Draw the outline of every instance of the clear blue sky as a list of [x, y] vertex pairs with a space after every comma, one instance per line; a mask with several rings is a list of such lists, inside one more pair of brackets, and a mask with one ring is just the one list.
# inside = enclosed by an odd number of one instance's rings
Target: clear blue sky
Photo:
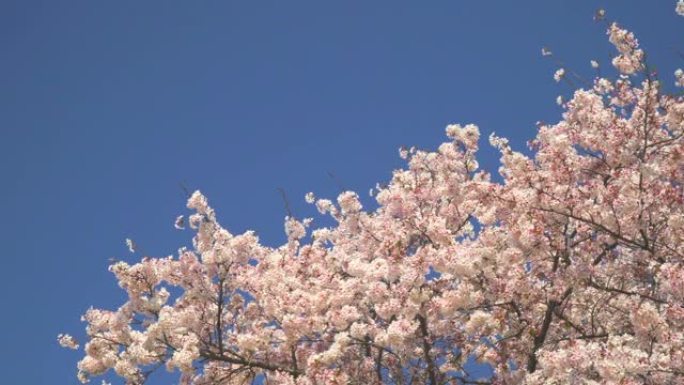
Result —
[[[402, 144], [434, 149], [444, 138], [443, 127], [450, 122], [478, 123], [485, 137], [493, 131], [510, 138], [519, 149], [534, 135], [536, 120], [557, 121], [561, 113], [553, 99], [570, 88], [551, 79], [556, 66], [541, 57], [540, 48], [546, 44], [574, 70], [591, 77], [590, 58], [608, 67], [610, 50], [602, 27], [592, 22], [593, 11], [600, 7], [634, 31], [670, 85], [674, 68], [684, 65], [674, 50], [683, 49], [684, 19], [674, 13], [675, 0], [639, 1], [293, 1], [62, 1], [5, 0], [0, 2], [0, 143], [2, 278], [0, 282], [0, 358], [3, 384], [75, 384], [75, 364], [80, 355], [57, 347], [55, 336], [62, 331], [83, 335], [79, 316], [90, 306], [115, 308], [124, 298], [107, 269], [108, 257], [136, 260], [125, 249], [124, 238], [133, 238], [148, 255], [164, 256], [189, 243], [190, 233], [173, 230], [174, 217], [185, 212], [180, 182], [203, 191], [218, 211], [221, 222], [234, 232], [256, 229], [266, 244], [275, 245], [283, 240], [282, 222], [285, 212], [277, 188], [285, 188], [296, 215], [309, 216], [314, 212], [302, 199], [307, 191], [334, 198], [340, 184], [366, 197], [369, 188], [388, 179], [392, 169], [402, 166], [396, 150]], [[495, 172], [498, 159], [485, 143], [481, 164]], [[150, 383], [165, 384], [164, 377]]]

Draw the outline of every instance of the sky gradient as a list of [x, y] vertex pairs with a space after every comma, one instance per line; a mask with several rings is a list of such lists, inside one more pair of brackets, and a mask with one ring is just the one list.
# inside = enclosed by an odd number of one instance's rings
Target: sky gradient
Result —
[[[0, 360], [6, 384], [76, 384], [75, 365], [81, 354], [59, 348], [56, 335], [66, 331], [82, 339], [84, 326], [78, 318], [90, 306], [115, 309], [125, 298], [107, 269], [109, 257], [135, 262], [141, 256], [128, 253], [123, 239], [132, 238], [146, 255], [165, 256], [190, 243], [191, 233], [174, 230], [173, 219], [186, 211], [182, 185], [203, 191], [217, 211], [220, 222], [234, 233], [254, 228], [265, 244], [275, 246], [283, 241], [284, 206], [277, 189], [283, 187], [296, 216], [316, 216], [314, 209], [303, 201], [306, 192], [333, 199], [341, 189], [355, 190], [371, 206], [367, 191], [378, 182], [388, 181], [392, 170], [403, 166], [396, 150], [403, 145], [434, 149], [445, 139], [444, 128], [449, 123], [478, 123], [485, 139], [492, 132], [508, 138], [518, 150], [535, 134], [535, 121], [559, 121], [561, 110], [554, 102], [557, 94], [570, 95], [571, 87], [552, 81], [557, 65], [541, 56], [540, 47], [547, 46], [571, 69], [590, 78], [594, 75], [588, 61], [595, 59], [608, 71], [612, 51], [605, 35], [605, 26], [592, 22], [593, 11], [601, 7], [636, 35], [669, 88], [674, 70], [684, 64], [677, 51], [683, 51], [684, 19], [674, 13], [675, 1], [442, 1], [420, 2], [398, 1], [106, 1], [0, 0], [0, 175], [3, 181], [0, 208], [5, 216], [0, 225], [2, 252]], [[480, 161], [482, 167], [496, 174], [498, 156], [483, 139]], [[148, 382], [153, 385], [170, 383], [161, 375]]]

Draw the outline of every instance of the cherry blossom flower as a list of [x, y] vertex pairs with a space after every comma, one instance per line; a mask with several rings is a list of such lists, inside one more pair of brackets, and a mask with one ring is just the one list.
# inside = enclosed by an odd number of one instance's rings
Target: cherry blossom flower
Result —
[[135, 253], [137, 248], [135, 242], [132, 240], [128, 238], [126, 238], [125, 241], [127, 247], [130, 253]]
[[559, 68], [554, 74], [554, 79], [556, 82], [560, 82], [563, 78], [565, 75], [565, 69], [561, 68]]
[[58, 342], [60, 346], [74, 350], [77, 350], [79, 347], [79, 345], [71, 335], [65, 334], [59, 334], [58, 337]]
[[181, 215], [177, 217], [174, 223], [174, 227], [177, 229], [181, 230], [185, 228], [185, 222], [184, 217], [185, 216]]
[[[274, 247], [263, 245], [253, 231], [235, 235], [220, 224], [206, 197], [196, 190], [188, 200], [188, 226], [195, 231], [192, 246], [180, 248], [176, 256], [148, 257], [136, 263], [114, 262], [109, 268], [127, 298], [116, 310], [90, 308], [85, 314], [84, 356], [77, 365], [80, 382], [112, 372], [129, 384], [140, 385], [158, 366], [176, 374], [183, 385], [220, 385], [252, 383], [299, 385], [328, 384], [597, 384], [675, 384], [684, 381], [684, 244], [684, 97], [666, 94], [658, 81], [638, 74], [643, 68], [643, 55], [632, 33], [611, 23], [606, 33], [619, 54], [613, 62], [621, 75], [614, 79], [596, 77], [590, 85], [558, 101], [564, 113], [555, 124], [540, 124], [527, 152], [515, 148], [507, 139], [491, 134], [488, 141], [500, 154], [500, 183], [478, 168], [480, 129], [474, 124], [448, 124], [445, 141], [434, 150], [408, 149], [402, 152], [406, 164], [373, 191], [377, 207], [369, 210], [355, 192], [343, 191], [336, 199], [322, 199], [309, 192], [304, 199], [334, 223], [329, 227], [310, 229], [311, 219], [284, 218], [285, 243]], [[493, 374], [485, 380], [475, 378], [465, 365], [473, 360], [489, 366]], [[57, 341], [66, 348], [79, 349], [74, 337], [60, 333]], [[566, 72], [559, 68], [554, 77], [559, 82]], [[681, 84], [680, 69], [674, 79]]]

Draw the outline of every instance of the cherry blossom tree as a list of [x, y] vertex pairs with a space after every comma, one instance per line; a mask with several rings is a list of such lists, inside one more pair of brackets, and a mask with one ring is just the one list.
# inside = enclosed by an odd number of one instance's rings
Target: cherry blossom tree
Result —
[[[307, 194], [306, 200], [335, 221], [335, 227], [311, 229], [311, 221], [285, 218], [286, 243], [276, 248], [262, 245], [254, 233], [232, 234], [221, 226], [206, 198], [198, 190], [189, 198], [187, 226], [196, 231], [192, 249], [182, 248], [176, 257], [146, 258], [133, 265], [117, 261], [110, 269], [129, 298], [118, 310], [89, 309], [83, 317], [86, 324], [85, 356], [77, 365], [82, 382], [111, 370], [130, 384], [141, 384], [160, 366], [178, 374], [182, 385], [264, 384], [681, 384], [684, 378], [684, 97], [669, 94], [649, 67], [634, 35], [613, 22], [606, 31], [617, 52], [612, 62], [619, 75], [614, 79], [598, 77], [563, 103], [563, 118], [555, 125], [540, 125], [536, 138], [530, 142], [531, 156], [513, 150], [505, 139], [490, 135], [489, 142], [500, 150], [502, 182], [493, 182], [487, 172], [479, 170], [476, 155], [480, 133], [476, 125], [448, 125], [446, 142], [433, 152], [413, 149], [400, 151], [408, 166], [395, 172], [390, 182], [374, 191], [379, 208], [365, 211], [356, 193], [344, 191], [335, 202]], [[491, 366], [492, 375], [478, 379], [467, 363], [473, 361]], [[59, 335], [60, 345], [79, 348], [73, 336]], [[675, 72], [675, 85], [684, 86], [683, 71]], [[564, 69], [554, 75], [560, 81], [574, 74]], [[183, 229], [185, 220], [179, 217], [175, 226]]]

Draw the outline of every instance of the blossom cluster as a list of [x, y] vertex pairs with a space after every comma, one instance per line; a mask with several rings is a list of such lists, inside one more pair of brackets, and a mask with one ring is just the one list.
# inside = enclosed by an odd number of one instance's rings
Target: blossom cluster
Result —
[[638, 42], [633, 33], [621, 28], [615, 23], [613, 23], [608, 30], [609, 40], [617, 49], [619, 53], [612, 61], [613, 65], [623, 74], [630, 75], [643, 69], [644, 51], [638, 48], [639, 47]]
[[[317, 384], [675, 384], [684, 380], [684, 97], [666, 95], [661, 84], [651, 76], [641, 76], [644, 55], [632, 33], [611, 23], [607, 34], [619, 53], [612, 62], [621, 74], [616, 80], [596, 78], [590, 88], [577, 90], [564, 104], [562, 121], [540, 126], [529, 155], [514, 150], [506, 139], [491, 135], [490, 143], [500, 151], [503, 182], [494, 182], [475, 160], [481, 132], [476, 125], [447, 125], [447, 140], [434, 151], [401, 149], [407, 167], [394, 171], [390, 182], [373, 190], [378, 209], [365, 210], [357, 193], [346, 191], [331, 201], [308, 193], [304, 199], [336, 225], [312, 230], [311, 219], [285, 218], [286, 243], [278, 247], [263, 246], [254, 232], [233, 234], [221, 226], [206, 197], [197, 191], [189, 198], [187, 226], [195, 232], [192, 249], [182, 247], [176, 256], [145, 258], [136, 264], [117, 262], [109, 268], [129, 298], [116, 310], [89, 309], [84, 316], [87, 338], [84, 358], [77, 364], [82, 382], [111, 370], [130, 384], [142, 384], [157, 366], [178, 374], [180, 385], [243, 384], [259, 378], [266, 384], [310, 385]], [[478, 379], [469, 366], [473, 360], [492, 368], [492, 378]], [[59, 335], [59, 344], [69, 348], [79, 348], [72, 336]], [[174, 226], [184, 230], [187, 222], [180, 216]], [[564, 70], [555, 73], [558, 81], [566, 74]]]

